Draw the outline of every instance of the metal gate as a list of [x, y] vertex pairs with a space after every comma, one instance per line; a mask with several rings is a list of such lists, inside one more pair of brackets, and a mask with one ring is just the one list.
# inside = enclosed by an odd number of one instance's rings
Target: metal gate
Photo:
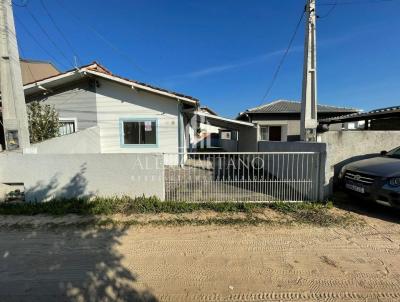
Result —
[[203, 202], [213, 201], [218, 202], [228, 201], [249, 202], [294, 201], [314, 201], [320, 198], [322, 182], [320, 181], [321, 169], [320, 154], [316, 152], [261, 152], [257, 153], [184, 153], [164, 154], [165, 200], [172, 201]]

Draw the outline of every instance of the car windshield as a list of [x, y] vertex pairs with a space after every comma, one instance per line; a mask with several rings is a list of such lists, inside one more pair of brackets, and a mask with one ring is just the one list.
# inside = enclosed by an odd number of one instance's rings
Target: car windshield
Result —
[[397, 148], [388, 152], [386, 155], [387, 157], [398, 158], [400, 159], [400, 147], [398, 148]]

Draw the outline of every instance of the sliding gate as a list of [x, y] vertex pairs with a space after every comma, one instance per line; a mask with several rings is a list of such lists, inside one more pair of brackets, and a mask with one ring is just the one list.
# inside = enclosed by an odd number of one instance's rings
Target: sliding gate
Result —
[[315, 201], [321, 197], [321, 155], [317, 152], [263, 152], [261, 153], [200, 153], [164, 154], [165, 199], [169, 201], [205, 202], [213, 201], [220, 202], [227, 201], [250, 202], [291, 201]]

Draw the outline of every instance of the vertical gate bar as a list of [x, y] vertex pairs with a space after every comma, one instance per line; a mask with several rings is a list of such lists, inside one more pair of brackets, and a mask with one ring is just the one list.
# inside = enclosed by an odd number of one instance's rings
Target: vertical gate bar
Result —
[[304, 154], [302, 154], [301, 159], [301, 176], [300, 180], [301, 178], [300, 189], [301, 187], [300, 194], [301, 192], [300, 197], [301, 201], [304, 201], [303, 183], [304, 173]]
[[254, 192], [256, 192], [255, 186], [256, 188], [255, 181], [255, 163], [254, 158], [255, 160], [255, 156], [256, 155], [252, 154], [252, 188], [250, 192], [250, 200], [251, 202], [253, 198], [254, 200]]
[[[212, 192], [211, 196], [214, 197], [215, 195], [216, 182], [215, 177], [216, 177], [215, 172], [215, 154], [212, 155], [212, 160], [211, 164], [212, 168], [211, 176], [212, 186]], [[214, 200], [214, 198], [209, 198], [212, 199]]]
[[290, 156], [290, 154], [287, 154], [286, 175], [286, 186], [285, 184], [286, 190], [286, 197], [287, 201], [290, 201], [290, 184], [291, 186], [289, 175]]
[[307, 179], [306, 186], [307, 202], [309, 199], [309, 192], [308, 188], [309, 174], [309, 154], [307, 154], [306, 159], [306, 167], [307, 165], [306, 174], [306, 181]]
[[266, 193], [267, 191], [266, 197], [267, 201], [271, 201], [270, 198], [270, 171], [269, 173], [270, 169], [270, 154], [267, 154], [267, 169], [266, 174], [267, 172], [266, 178], [267, 176], [266, 189]]

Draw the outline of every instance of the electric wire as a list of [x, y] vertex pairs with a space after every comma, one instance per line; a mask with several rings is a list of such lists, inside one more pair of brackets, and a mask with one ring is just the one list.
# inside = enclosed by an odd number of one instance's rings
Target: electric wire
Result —
[[23, 0], [22, 3], [22, 4], [17, 3], [14, 1], [12, 1], [12, 4], [18, 7], [26, 7], [28, 4], [28, 0]]
[[316, 16], [320, 19], [323, 19], [328, 17], [335, 9], [337, 6], [339, 0], [336, 0], [336, 1], [327, 12], [323, 15], [320, 15]]
[[399, 1], [397, 0], [360, 0], [358, 1], [354, 0], [350, 0], [348, 1], [342, 1], [330, 2], [322, 3], [324, 2], [317, 4], [320, 6], [329, 6], [348, 5], [359, 5], [368, 4], [385, 3]]
[[269, 85], [261, 100], [261, 104], [260, 102], [259, 107], [265, 100], [269, 95], [277, 79], [282, 66], [291, 48], [300, 26], [305, 14], [305, 8], [302, 12], [300, 17], [297, 23], [294, 31], [289, 41], [288, 47], [287, 47], [282, 56], [273, 75], [273, 76]]
[[[35, 76], [30, 67], [30, 64], [28, 60], [27, 62], [27, 66], [29, 73], [30, 73], [33, 80], [36, 85], [37, 81], [37, 80]], [[24, 53], [20, 44], [18, 46], [20, 54], [21, 52], [22, 57], [25, 57]]]
[[66, 69], [70, 68], [69, 67], [63, 63], [61, 62], [46, 49], [46, 47], [44, 47], [40, 44], [36, 38], [23, 22], [16, 16], [15, 17], [15, 18], [17, 22], [21, 27], [31, 38], [38, 46], [41, 49], [51, 58], [52, 58], [54, 62]]
[[38, 20], [30, 10], [28, 6], [25, 7], [25, 8], [28, 13], [40, 29], [47, 38], [51, 43], [58, 51], [65, 60], [70, 65], [74, 68], [74, 64], [71, 64], [71, 63], [68, 57], [64, 52], [57, 44], [52, 38], [49, 34], [44, 28]]
[[82, 20], [79, 16], [75, 14], [66, 6], [65, 6], [63, 2], [59, 0], [57, 0], [58, 4], [64, 9], [61, 11], [67, 12], [75, 19], [81, 23], [84, 26], [91, 31], [101, 40], [110, 47], [113, 51], [126, 60], [136, 69], [142, 73], [148, 75], [149, 75], [145, 70], [140, 67], [137, 63], [132, 60], [130, 56], [127, 55], [122, 51], [106, 38], [92, 26], [89, 25]]
[[47, 7], [46, 8], [45, 2], [44, 0], [40, 0], [42, 6], [44, 11], [47, 15], [51, 21], [55, 28], [66, 43], [75, 57], [79, 60], [79, 62], [81, 61], [77, 52], [61, 29], [57, 24], [51, 14]]

